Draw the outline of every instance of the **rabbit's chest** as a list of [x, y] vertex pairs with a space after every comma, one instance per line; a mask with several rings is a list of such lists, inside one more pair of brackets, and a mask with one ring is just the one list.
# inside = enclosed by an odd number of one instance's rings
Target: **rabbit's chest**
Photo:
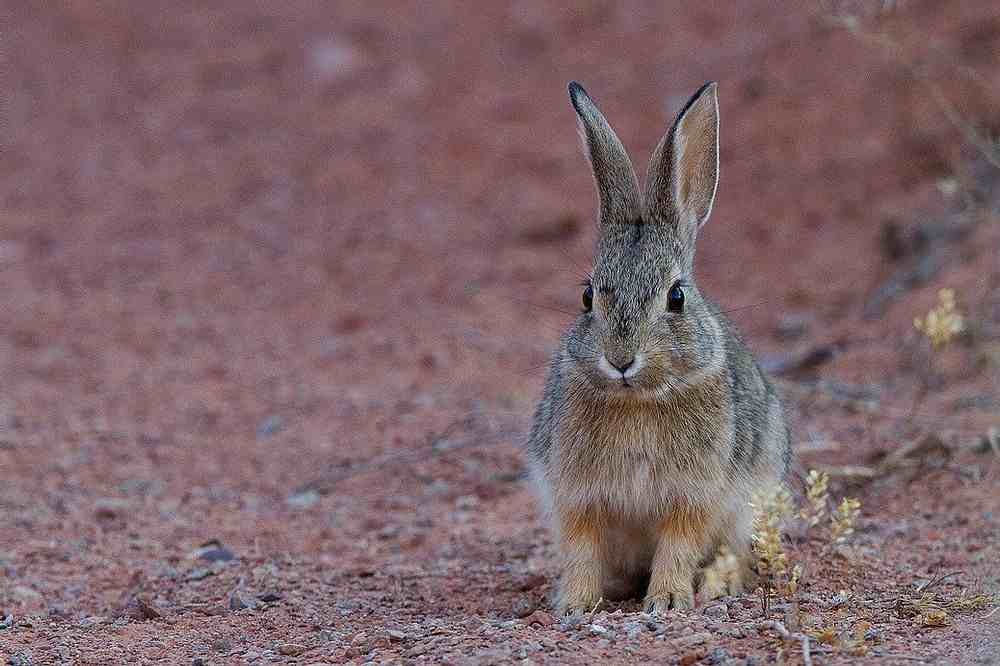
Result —
[[567, 428], [560, 464], [560, 474], [563, 496], [572, 496], [578, 506], [600, 506], [617, 513], [639, 517], [663, 513], [678, 501], [700, 504], [711, 501], [723, 480], [721, 455], [729, 435], [724, 429], [703, 430], [661, 419], [646, 419], [627, 422], [613, 418], [591, 421], [586, 428]]

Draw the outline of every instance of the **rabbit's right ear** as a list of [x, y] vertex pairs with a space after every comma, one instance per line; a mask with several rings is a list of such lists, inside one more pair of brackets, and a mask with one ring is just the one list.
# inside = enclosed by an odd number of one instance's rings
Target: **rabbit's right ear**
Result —
[[574, 81], [568, 87], [572, 104], [578, 115], [580, 132], [584, 145], [584, 151], [591, 163], [600, 201], [601, 226], [614, 222], [623, 223], [641, 220], [641, 197], [635, 172], [623, 145], [607, 121], [582, 86]]
[[712, 209], [719, 180], [719, 117], [716, 82], [709, 82], [694, 95], [680, 113], [672, 128], [662, 139], [651, 160], [647, 177], [645, 203], [652, 214], [662, 220], [676, 224], [682, 239], [692, 249], [697, 230], [707, 221]]

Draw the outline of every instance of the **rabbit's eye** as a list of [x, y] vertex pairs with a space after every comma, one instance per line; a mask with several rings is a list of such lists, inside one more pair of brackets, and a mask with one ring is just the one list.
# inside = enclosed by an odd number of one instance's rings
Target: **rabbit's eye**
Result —
[[587, 285], [583, 293], [582, 298], [583, 307], [585, 312], [590, 312], [592, 309], [593, 293], [593, 289], [591, 285]]
[[680, 284], [676, 282], [668, 293], [668, 310], [671, 312], [679, 313], [683, 311], [684, 301], [684, 292]]

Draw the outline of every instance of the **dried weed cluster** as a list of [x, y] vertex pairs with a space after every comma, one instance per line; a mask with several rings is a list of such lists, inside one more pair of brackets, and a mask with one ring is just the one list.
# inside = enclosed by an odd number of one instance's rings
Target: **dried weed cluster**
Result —
[[896, 600], [895, 609], [896, 615], [901, 618], [910, 618], [916, 625], [928, 627], [949, 626], [952, 620], [952, 615], [983, 610], [995, 603], [995, 599], [990, 595], [964, 593], [957, 597], [949, 597], [929, 591], [922, 591], [918, 596], [908, 595], [902, 595]]
[[800, 517], [811, 527], [817, 526], [823, 519], [827, 512], [829, 474], [811, 469], [806, 479], [806, 500], [807, 504], [800, 513]]
[[[946, 574], [919, 587], [914, 594], [903, 593], [874, 601], [868, 599], [858, 602], [857, 613], [846, 623], [834, 617], [821, 620], [817, 615], [807, 622], [800, 615], [798, 597], [799, 582], [804, 573], [804, 564], [793, 562], [793, 554], [786, 550], [785, 528], [795, 519], [801, 521], [805, 539], [820, 540], [824, 553], [852, 558], [847, 545], [855, 531], [862, 506], [858, 499], [846, 497], [835, 503], [829, 495], [829, 476], [825, 473], [811, 470], [805, 479], [805, 500], [799, 512], [793, 511], [793, 502], [787, 490], [778, 488], [754, 498], [755, 522], [754, 550], [761, 582], [758, 591], [764, 616], [770, 612], [772, 599], [781, 601], [785, 610], [784, 624], [794, 631], [803, 623], [801, 633], [789, 634], [810, 639], [844, 653], [859, 656], [869, 654], [872, 640], [878, 640], [872, 623], [891, 616], [909, 620], [920, 627], [939, 627], [951, 625], [953, 615], [986, 609], [998, 601], [991, 595], [963, 592], [959, 597], [929, 590], [954, 574]], [[727, 564], [734, 565], [736, 559], [720, 557], [706, 572], [706, 579], [723, 591]], [[831, 601], [831, 609], [846, 607], [854, 598], [850, 591], [841, 590]]]
[[[829, 527], [823, 535], [830, 547], [846, 543], [853, 531], [860, 513], [860, 501], [852, 498], [844, 498], [833, 512], [829, 511], [829, 478], [827, 474], [813, 470], [806, 477], [806, 501], [801, 510], [796, 513], [789, 493], [783, 486], [755, 496], [752, 503], [755, 512], [754, 549], [757, 570], [761, 584], [758, 590], [764, 611], [769, 608], [771, 598], [777, 595], [793, 599], [804, 571], [802, 563], [792, 563], [785, 548], [784, 535], [788, 522], [796, 517], [803, 521], [807, 530], [815, 529], [829, 517]], [[719, 559], [706, 573], [706, 580], [715, 580], [725, 573], [714, 570], [721, 564]]]
[[853, 534], [855, 525], [860, 513], [861, 504], [859, 500], [852, 498], [844, 498], [838, 506], [831, 519], [831, 526], [830, 535], [832, 543], [843, 544]]
[[956, 308], [954, 290], [950, 289], [941, 289], [938, 293], [939, 303], [922, 318], [918, 317], [914, 319], [914, 326], [928, 338], [935, 349], [939, 349], [948, 344], [954, 337], [963, 332], [965, 327], [963, 318]]

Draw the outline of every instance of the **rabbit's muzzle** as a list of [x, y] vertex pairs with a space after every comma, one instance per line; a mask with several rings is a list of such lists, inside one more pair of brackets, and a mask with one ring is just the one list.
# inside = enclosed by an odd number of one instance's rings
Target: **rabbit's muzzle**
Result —
[[623, 336], [616, 336], [612, 339], [603, 341], [603, 352], [597, 360], [598, 370], [611, 382], [615, 384], [632, 385], [634, 378], [645, 368], [645, 357], [639, 349], [638, 343]]

